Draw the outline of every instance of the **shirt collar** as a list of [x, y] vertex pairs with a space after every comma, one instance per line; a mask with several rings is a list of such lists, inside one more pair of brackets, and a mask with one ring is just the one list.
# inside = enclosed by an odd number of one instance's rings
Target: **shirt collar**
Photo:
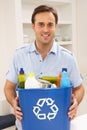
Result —
[[29, 50], [30, 54], [32, 52], [37, 52], [38, 54], [35, 44], [35, 42], [31, 43], [29, 44], [31, 44]]
[[49, 53], [57, 54], [57, 47], [58, 47], [56, 42], [54, 40], [53, 45]]
[[[53, 40], [53, 44], [51, 49], [49, 53], [57, 54], [58, 48], [58, 46], [56, 42], [54, 41]], [[37, 48], [36, 50], [35, 42], [33, 42], [33, 44], [32, 42], [29, 50], [30, 54], [31, 52], [35, 52], [38, 53]]]

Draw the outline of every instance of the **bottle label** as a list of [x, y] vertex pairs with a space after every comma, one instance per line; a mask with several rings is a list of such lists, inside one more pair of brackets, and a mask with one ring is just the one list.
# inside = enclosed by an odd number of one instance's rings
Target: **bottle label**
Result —
[[20, 83], [21, 82], [25, 81], [25, 76], [23, 75], [18, 75], [18, 79]]

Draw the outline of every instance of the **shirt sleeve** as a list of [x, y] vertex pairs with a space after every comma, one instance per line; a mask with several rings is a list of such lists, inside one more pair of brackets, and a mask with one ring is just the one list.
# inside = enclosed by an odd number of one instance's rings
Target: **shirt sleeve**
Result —
[[71, 63], [70, 63], [72, 67], [71, 68], [70, 76], [71, 82], [73, 86], [73, 87], [77, 87], [78, 86], [82, 83], [83, 79], [79, 70], [79, 68], [75, 57], [73, 55], [73, 60], [71, 60]]
[[8, 72], [6, 74], [6, 79], [16, 84], [17, 84], [18, 80], [18, 74], [16, 64], [16, 53], [14, 53], [13, 57], [10, 64]]

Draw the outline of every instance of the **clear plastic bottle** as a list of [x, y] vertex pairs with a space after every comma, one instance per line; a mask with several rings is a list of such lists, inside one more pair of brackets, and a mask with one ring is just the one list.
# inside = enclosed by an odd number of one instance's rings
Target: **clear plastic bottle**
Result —
[[25, 89], [32, 88], [40, 88], [41, 87], [40, 84], [35, 77], [34, 73], [32, 72], [31, 72], [28, 77], [25, 83]]
[[60, 87], [66, 88], [64, 87], [70, 87], [70, 80], [68, 76], [67, 75], [67, 68], [63, 68], [62, 71], [62, 77], [60, 83]]
[[23, 68], [20, 68], [20, 70], [18, 76], [18, 84], [19, 82], [18, 86], [19, 88], [23, 88], [24, 90], [25, 84], [25, 76]]

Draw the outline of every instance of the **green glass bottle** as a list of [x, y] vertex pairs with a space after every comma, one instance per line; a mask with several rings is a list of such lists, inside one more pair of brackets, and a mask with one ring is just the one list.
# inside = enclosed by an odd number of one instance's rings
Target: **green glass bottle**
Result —
[[18, 76], [18, 83], [19, 83], [18, 87], [24, 89], [25, 87], [25, 74], [23, 68], [20, 68], [20, 70]]

